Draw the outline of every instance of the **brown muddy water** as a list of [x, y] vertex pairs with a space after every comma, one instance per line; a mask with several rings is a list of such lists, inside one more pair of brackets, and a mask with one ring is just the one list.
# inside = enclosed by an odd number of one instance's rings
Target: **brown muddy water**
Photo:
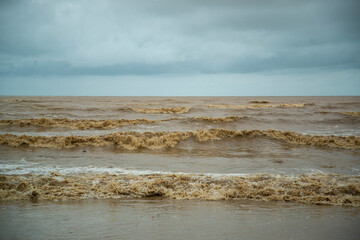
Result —
[[358, 239], [360, 220], [360, 97], [131, 97], [9, 97], [1, 96], [0, 104], [0, 239], [96, 239], [100, 238], [115, 239], [182, 239], [186, 238], [207, 239], [231, 239], [235, 238], [254, 239]]

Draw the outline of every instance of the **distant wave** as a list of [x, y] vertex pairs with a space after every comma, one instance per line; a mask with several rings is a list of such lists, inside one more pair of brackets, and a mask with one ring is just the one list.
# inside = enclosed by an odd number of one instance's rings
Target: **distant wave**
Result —
[[360, 112], [339, 112], [342, 114], [354, 117], [360, 117]]
[[122, 102], [122, 103], [126, 101], [122, 100], [96, 100], [93, 102]]
[[319, 111], [315, 113], [326, 114], [339, 114], [355, 117], [360, 117], [360, 112], [345, 112], [329, 111]]
[[30, 107], [34, 108], [33, 109], [37, 110], [62, 111], [91, 111], [89, 112], [96, 111], [104, 111], [104, 109], [103, 108], [91, 107], [85, 108], [67, 107], [62, 107], [46, 106], [38, 105], [34, 105]]
[[305, 103], [299, 103], [297, 104], [282, 104], [264, 105], [255, 104], [249, 105], [207, 105], [207, 107], [214, 108], [227, 108], [240, 109], [244, 109], [261, 108], [269, 108], [286, 107], [304, 107], [305, 105]]
[[340, 102], [335, 104], [338, 105], [342, 105], [346, 106], [353, 105], [360, 106], [360, 102], [359, 101], [357, 102]]
[[50, 118], [34, 118], [32, 119], [27, 119], [5, 120], [0, 120], [0, 126], [3, 125], [3, 126], [16, 125], [21, 127], [28, 126], [53, 127], [65, 127], [73, 129], [110, 129], [115, 128], [120, 126], [141, 124], [148, 123], [153, 123], [157, 120], [137, 119], [132, 120], [128, 119], [109, 119], [105, 120], [83, 119], [79, 119], [57, 118], [54, 119]]
[[254, 104], [266, 104], [271, 103], [269, 101], [261, 100], [251, 100], [253, 101], [249, 101], [249, 103]]
[[314, 113], [327, 114], [336, 113], [336, 112], [322, 111], [318, 111]]
[[152, 106], [161, 105], [161, 103], [158, 103], [151, 102], [147, 103], [128, 103], [128, 105], [137, 106]]
[[32, 103], [39, 102], [36, 100], [20, 99], [14, 98], [16, 99], [0, 99], [0, 102], [28, 102]]
[[198, 120], [210, 122], [231, 122], [235, 121], [239, 119], [250, 119], [250, 118], [245, 116], [243, 117], [234, 116], [231, 116], [227, 117], [219, 118], [203, 117], [193, 117], [190, 119], [194, 120]]
[[271, 130], [246, 130], [240, 131], [220, 129], [212, 129], [208, 130], [200, 130], [181, 132], [116, 132], [111, 134], [96, 136], [51, 136], [53, 137], [23, 135], [3, 134], [0, 135], [0, 144], [8, 145], [14, 147], [24, 146], [35, 147], [60, 148], [68, 148], [78, 146], [94, 146], [98, 147], [107, 146], [116, 146], [120, 148], [131, 150], [145, 148], [150, 149], [173, 148], [181, 141], [192, 138], [200, 142], [219, 140], [226, 138], [267, 138], [284, 141], [292, 144], [309, 145], [320, 147], [326, 147], [348, 149], [360, 149], [360, 137], [350, 136], [333, 136], [305, 135], [295, 132]]
[[321, 108], [325, 110], [330, 109], [334, 109], [343, 110], [344, 108], [353, 107], [358, 107], [356, 108], [360, 107], [360, 102], [338, 102], [336, 103], [328, 103], [324, 105], [321, 106]]
[[131, 198], [158, 197], [176, 199], [194, 199], [215, 200], [238, 199], [255, 199], [263, 201], [295, 202], [309, 204], [346, 205], [351, 206], [360, 206], [360, 177], [335, 174], [308, 174], [287, 176], [283, 175], [261, 174], [252, 174], [240, 176], [223, 175], [211, 176], [204, 174], [189, 174], [177, 173], [137, 175], [125, 174], [121, 175], [103, 174], [60, 175], [54, 172], [49, 175], [0, 175], [0, 200], [21, 200], [33, 199], [50, 200], [59, 199], [63, 200], [72, 199], [105, 198]]
[[175, 107], [171, 108], [132, 108], [133, 111], [141, 113], [156, 113], [154, 114], [165, 113], [167, 114], [172, 113], [179, 113], [177, 114], [183, 113], [190, 112], [188, 111], [192, 108], [188, 107]]

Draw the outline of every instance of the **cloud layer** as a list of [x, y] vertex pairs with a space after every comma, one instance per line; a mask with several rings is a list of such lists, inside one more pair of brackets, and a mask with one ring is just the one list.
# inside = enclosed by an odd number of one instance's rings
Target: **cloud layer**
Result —
[[359, 1], [336, 1], [332, 0], [314, 1], [214, 1], [106, 1], [57, 1], [26, 0], [22, 1], [0, 1], [0, 76], [66, 76], [95, 75], [99, 76], [136, 75], [142, 76], [164, 74], [214, 74], [253, 73], [271, 71], [302, 71], [310, 69], [323, 69], [356, 70], [360, 68], [360, 33], [359, 29], [360, 17], [358, 10], [360, 6]]

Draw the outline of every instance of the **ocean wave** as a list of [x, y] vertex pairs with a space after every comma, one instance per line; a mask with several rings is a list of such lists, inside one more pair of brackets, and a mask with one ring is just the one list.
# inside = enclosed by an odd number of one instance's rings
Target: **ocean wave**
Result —
[[357, 102], [342, 102], [336, 103], [338, 105], [342, 105], [346, 106], [353, 105], [360, 106], [360, 102], [359, 101]]
[[344, 115], [346, 115], [354, 117], [360, 117], [360, 112], [338, 112]]
[[214, 108], [225, 108], [242, 109], [246, 109], [263, 108], [269, 108], [286, 107], [288, 108], [293, 107], [304, 107], [305, 105], [305, 103], [298, 103], [296, 104], [281, 104], [263, 105], [256, 104], [248, 105], [207, 105], [207, 107]]
[[14, 98], [16, 99], [0, 99], [0, 102], [26, 102], [35, 103], [39, 101], [37, 100], [21, 99]]
[[18, 126], [23, 127], [28, 126], [47, 127], [45, 128], [54, 127], [65, 127], [67, 128], [84, 130], [91, 129], [111, 129], [123, 126], [131, 125], [144, 124], [150, 124], [158, 122], [163, 122], [176, 120], [193, 121], [201, 121], [217, 123], [220, 122], [231, 122], [235, 121], [239, 119], [253, 119], [248, 117], [229, 116], [229, 117], [218, 118], [204, 117], [178, 118], [172, 118], [156, 120], [140, 119], [107, 119], [103, 120], [87, 119], [79, 119], [57, 118], [40, 118], [24, 119], [4, 120], [0, 120], [0, 126]]
[[178, 117], [165, 119], [157, 120], [153, 120], [159, 122], [173, 121], [180, 120], [185, 122], [186, 123], [190, 123], [193, 121], [200, 121], [211, 123], [224, 123], [233, 122], [239, 120], [247, 120], [258, 121], [254, 118], [245, 116], [230, 116], [226, 117], [219, 118], [207, 117]]
[[131, 150], [144, 148], [149, 149], [173, 148], [180, 142], [187, 139], [192, 138], [200, 142], [219, 140], [226, 138], [267, 138], [284, 141], [292, 144], [309, 145], [319, 147], [326, 147], [348, 149], [360, 149], [360, 137], [350, 136], [333, 136], [305, 135], [299, 133], [287, 131], [267, 130], [246, 130], [240, 131], [221, 129], [212, 129], [208, 130], [199, 130], [183, 132], [116, 132], [111, 134], [95, 136], [51, 136], [53, 137], [23, 135], [19, 136], [11, 134], [0, 134], [0, 144], [8, 145], [14, 147], [24, 146], [35, 147], [58, 148], [68, 148], [78, 146], [95, 146], [97, 147], [112, 146]]
[[249, 103], [254, 104], [267, 104], [271, 102], [264, 100], [251, 100], [253, 101], [249, 101]]
[[85, 108], [67, 107], [58, 107], [48, 106], [35, 105], [31, 106], [32, 109], [39, 110], [56, 111], [90, 111], [88, 112], [97, 111], [104, 111], [104, 109], [102, 108], [93, 107]]
[[76, 110], [80, 110], [78, 109], [71, 108], [57, 107], [52, 107], [36, 106], [35, 105], [31, 106], [32, 109], [39, 110], [46, 110], [61, 111]]
[[243, 117], [233, 116], [229, 116], [227, 117], [219, 118], [203, 117], [193, 117], [189, 119], [193, 120], [197, 120], [209, 122], [232, 122], [241, 119], [252, 119], [252, 118], [244, 116]]
[[0, 99], [0, 102], [32, 102], [32, 100], [28, 100], [15, 98], [10, 98], [12, 99]]
[[110, 129], [115, 128], [120, 126], [140, 124], [151, 123], [156, 122], [156, 120], [138, 119], [131, 120], [129, 119], [109, 119], [105, 120], [83, 119], [76, 119], [60, 118], [56, 119], [48, 118], [34, 118], [32, 119], [5, 120], [0, 120], [0, 125], [4, 126], [15, 125], [23, 127], [26, 126], [54, 127], [65, 127], [73, 129], [83, 129], [81, 130], [90, 129]]
[[178, 114], [183, 113], [187, 113], [192, 108], [188, 107], [174, 107], [172, 108], [132, 108], [133, 111], [141, 113], [156, 113], [154, 114], [165, 113], [167, 114], [172, 113], [176, 113]]
[[52, 171], [51, 175], [0, 175], [0, 200], [20, 200], [33, 199], [50, 200], [59, 199], [63, 200], [74, 199], [105, 198], [130, 198], [159, 197], [175, 199], [196, 199], [215, 200], [238, 199], [254, 199], [265, 201], [295, 202], [309, 204], [320, 204], [337, 205], [360, 206], [360, 177], [336, 174], [312, 174], [294, 175], [252, 174], [240, 176], [224, 175], [212, 176], [200, 174], [185, 174], [181, 173], [136, 175], [128, 174], [119, 175], [103, 174], [93, 174], [61, 175]]
[[94, 102], [122, 102], [122, 103], [126, 101], [122, 100], [94, 100]]
[[315, 113], [326, 114], [340, 114], [349, 116], [354, 117], [360, 117], [360, 112], [345, 112], [329, 111], [319, 111]]
[[321, 104], [321, 108], [327, 110], [327, 109], [329, 110], [334, 109], [334, 110], [336, 109], [341, 111], [342, 110], [345, 108], [354, 107], [358, 107], [356, 108], [360, 107], [360, 102], [348, 102], [342, 103], [336, 102], [338, 103], [330, 103], [322, 105]]
[[139, 106], [152, 106], [161, 105], [161, 103], [151, 102], [147, 103], [129, 103], [126, 105]]

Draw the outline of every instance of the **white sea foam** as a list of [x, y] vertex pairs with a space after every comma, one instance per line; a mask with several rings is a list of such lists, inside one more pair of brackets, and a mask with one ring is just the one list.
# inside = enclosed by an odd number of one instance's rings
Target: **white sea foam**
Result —
[[92, 174], [101, 174], [122, 175], [126, 174], [133, 175], [142, 175], [157, 174], [161, 175], [176, 174], [185, 174], [183, 175], [192, 174], [201, 175], [214, 177], [231, 176], [244, 176], [249, 175], [244, 173], [207, 173], [185, 172], [157, 171], [149, 170], [126, 169], [122, 168], [102, 167], [87, 166], [85, 167], [60, 167], [38, 166], [36, 167], [25, 164], [0, 164], [0, 174], [7, 175], [21, 175], [28, 174], [43, 175], [47, 175], [53, 172], [63, 175], [72, 175], [89, 173]]

